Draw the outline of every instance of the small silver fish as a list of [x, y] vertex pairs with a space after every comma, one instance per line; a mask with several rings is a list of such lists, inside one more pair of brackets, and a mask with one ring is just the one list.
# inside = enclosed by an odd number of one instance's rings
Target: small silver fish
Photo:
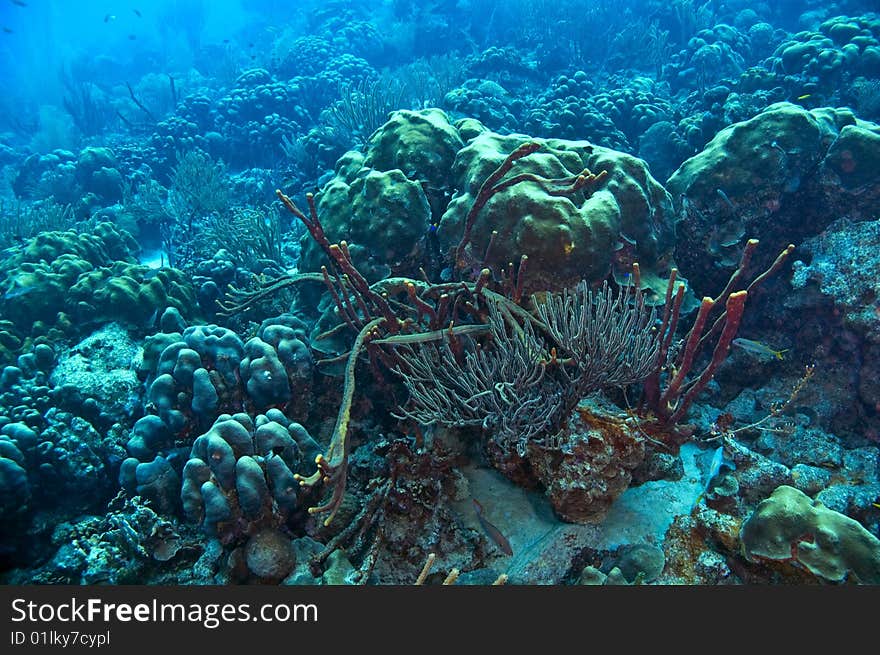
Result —
[[716, 191], [721, 198], [731, 211], [735, 212], [737, 210], [727, 194], [720, 188], [716, 189]]
[[783, 354], [791, 349], [775, 350], [761, 342], [743, 338], [736, 338], [731, 343], [736, 346], [757, 355], [770, 358], [775, 358], [780, 360], [784, 359]]
[[729, 468], [735, 468], [731, 462], [724, 459], [723, 446], [719, 446], [714, 452], [705, 479], [705, 483], [703, 489], [698, 495], [694, 502], [694, 508], [703, 501], [711, 486], [714, 479], [718, 476], [721, 471], [722, 466], [726, 466]]
[[37, 285], [33, 284], [23, 283], [18, 279], [14, 279], [4, 294], [4, 299], [11, 299], [23, 296], [29, 294], [37, 289]]
[[723, 446], [719, 446], [715, 451], [711, 460], [708, 475], [708, 480], [711, 481], [716, 476], [717, 476], [724, 461]]

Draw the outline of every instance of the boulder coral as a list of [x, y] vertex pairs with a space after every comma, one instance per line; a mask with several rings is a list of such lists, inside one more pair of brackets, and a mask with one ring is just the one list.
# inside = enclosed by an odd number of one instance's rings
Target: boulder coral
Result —
[[[426, 254], [427, 240], [432, 223], [437, 222], [452, 192], [451, 170], [457, 152], [464, 144], [459, 132], [440, 109], [427, 109], [419, 111], [398, 110], [369, 140], [366, 154], [350, 151], [337, 162], [334, 177], [324, 188], [318, 197], [318, 211], [330, 242], [348, 241], [354, 263], [373, 281], [389, 275], [415, 275]], [[322, 250], [306, 234], [302, 239], [302, 269], [317, 270], [324, 261]]]
[[836, 16], [821, 23], [817, 31], [801, 31], [779, 45], [765, 64], [768, 69], [800, 81], [803, 85], [799, 91], [810, 93], [832, 94], [838, 89], [846, 78], [858, 75], [876, 77], [880, 72], [880, 18], [875, 14], [866, 14], [860, 17]]
[[120, 473], [120, 480], [127, 489], [155, 500], [162, 506], [173, 508], [178, 501], [169, 499], [171, 483], [153, 484], [156, 477], [178, 480], [194, 439], [224, 413], [276, 411], [279, 406], [295, 415], [304, 414], [308, 409], [313, 363], [311, 354], [303, 341], [305, 328], [294, 317], [285, 315], [265, 321], [254, 337], [245, 343], [230, 329], [214, 325], [195, 325], [176, 331], [183, 326], [179, 313], [169, 307], [159, 321], [170, 332], [163, 332], [147, 337], [138, 373], [145, 382], [148, 413], [135, 422], [126, 446], [129, 457]]
[[757, 238], [762, 241], [762, 254], [755, 260], [758, 266], [769, 263], [760, 259], [771, 257], [788, 243], [795, 243], [819, 233], [834, 220], [845, 217], [856, 221], [874, 219], [880, 210], [880, 169], [877, 165], [877, 144], [880, 139], [880, 126], [857, 119], [849, 109], [820, 108], [809, 111], [791, 103], [775, 103], [753, 118], [722, 129], [702, 151], [684, 162], [668, 181], [667, 188], [675, 201], [677, 241], [675, 258], [684, 273], [699, 283], [699, 293], [714, 293], [722, 287], [738, 263], [747, 239]]
[[79, 336], [82, 329], [109, 322], [118, 322], [135, 331], [144, 331], [166, 307], [174, 307], [189, 318], [195, 317], [197, 306], [194, 287], [181, 271], [172, 268], [154, 269], [138, 264], [135, 258], [139, 248], [130, 233], [104, 221], [84, 232], [74, 230], [42, 232], [19, 247], [0, 266], [0, 314], [9, 318], [0, 325], [3, 336], [0, 344], [10, 355], [41, 339], [50, 341]]
[[[575, 286], [583, 277], [595, 283], [613, 271], [622, 277], [636, 258], [640, 262], [645, 286], [662, 292], [670, 265], [674, 236], [671, 198], [638, 158], [587, 142], [556, 139], [531, 139], [523, 135], [502, 135], [490, 131], [474, 119], [463, 119], [453, 124], [441, 110], [397, 111], [369, 140], [366, 154], [350, 152], [337, 161], [336, 174], [317, 197], [317, 210], [329, 241], [347, 240], [353, 263], [372, 281], [389, 276], [418, 277], [420, 266], [438, 276], [464, 233], [466, 217], [484, 179], [526, 140], [541, 145], [538, 151], [517, 161], [511, 175], [527, 174], [549, 180], [578, 177], [585, 169], [603, 177], [603, 183], [566, 195], [532, 180], [510, 186], [493, 196], [476, 218], [469, 242], [469, 267], [462, 274], [477, 273], [485, 263], [499, 272], [524, 255], [529, 256], [526, 290], [531, 292]], [[326, 261], [319, 247], [307, 235], [302, 238], [304, 270], [317, 271]], [[497, 232], [487, 259], [483, 258], [493, 232]]]
[[223, 409], [239, 409], [242, 403], [238, 372], [238, 367], [244, 355], [244, 343], [233, 331], [214, 325], [195, 325], [187, 328], [181, 333], [161, 333], [147, 338], [140, 373], [147, 381], [148, 414], [138, 421], [127, 447], [131, 455], [141, 458], [151, 457], [155, 452], [155, 444], [169, 442], [158, 435], [164, 434], [171, 439], [185, 439], [190, 432], [207, 426]]
[[773, 492], [770, 497], [760, 503], [751, 516], [744, 523], [740, 534], [744, 556], [753, 561], [782, 561], [796, 563], [820, 578], [838, 583], [853, 578], [863, 584], [880, 584], [880, 541], [855, 520], [828, 508], [793, 487], [782, 485]]
[[[606, 171], [605, 181], [588, 190], [562, 195], [537, 182], [527, 181], [508, 187], [492, 197], [477, 216], [471, 232], [469, 260], [476, 271], [485, 264], [497, 271], [527, 255], [526, 291], [557, 290], [575, 285], [582, 279], [597, 283], [613, 271], [623, 277], [636, 259], [642, 267], [642, 281], [658, 292], [666, 288], [661, 279], [668, 273], [674, 239], [671, 198], [649, 172], [645, 163], [637, 158], [583, 141], [532, 139], [541, 148], [516, 162], [512, 175], [525, 174], [552, 179], [577, 177], [585, 169], [596, 175]], [[477, 131], [457, 156], [453, 172], [461, 190], [451, 200], [438, 228], [438, 238], [442, 247], [454, 248], [462, 237], [465, 220], [484, 180], [526, 139], [518, 134], [505, 136], [480, 129], [477, 123]], [[488, 258], [483, 256], [492, 237]]]

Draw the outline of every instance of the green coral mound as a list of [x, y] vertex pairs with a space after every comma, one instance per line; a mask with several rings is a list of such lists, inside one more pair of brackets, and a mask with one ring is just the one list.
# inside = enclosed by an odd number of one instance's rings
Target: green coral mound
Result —
[[[463, 145], [463, 141], [444, 113], [437, 108], [418, 111], [401, 110], [393, 113], [388, 121], [370, 137], [366, 153], [348, 152], [337, 161], [334, 178], [326, 184], [318, 197], [317, 209], [324, 229], [331, 242], [347, 241], [355, 264], [372, 282], [393, 275], [416, 275], [425, 258], [432, 223], [438, 220], [451, 194], [451, 170], [456, 153]], [[308, 234], [301, 240], [303, 256], [300, 265], [303, 270], [317, 271], [326, 261], [323, 253]]]
[[78, 330], [102, 323], [115, 321], [136, 329], [147, 329], [151, 319], [167, 307], [174, 307], [186, 316], [191, 316], [197, 306], [195, 291], [190, 280], [179, 270], [168, 268], [157, 270], [138, 264], [135, 255], [139, 248], [131, 235], [110, 223], [98, 223], [89, 232], [67, 231], [44, 232], [28, 240], [0, 266], [0, 313], [5, 319], [0, 326], [0, 361], [9, 361], [19, 351], [35, 343], [76, 336]]
[[760, 503], [750, 518], [743, 524], [740, 537], [745, 555], [754, 560], [796, 561], [812, 573], [826, 580], [838, 582], [853, 577], [862, 584], [880, 584], [880, 541], [855, 520], [828, 508], [793, 487], [781, 485], [769, 497]]
[[860, 192], [877, 183], [880, 178], [880, 129], [875, 125], [859, 121], [854, 125], [847, 125], [842, 128], [838, 137], [828, 150], [824, 163], [824, 172], [831, 184], [838, 182], [847, 192]]
[[392, 113], [389, 120], [370, 138], [366, 165], [379, 170], [401, 169], [408, 178], [421, 180], [430, 188], [441, 188], [448, 185], [450, 169], [458, 151], [465, 145], [458, 131], [449, 121], [445, 113], [441, 109], [431, 108], [418, 111], [403, 110]]
[[660, 293], [666, 288], [660, 277], [668, 272], [674, 239], [672, 202], [665, 190], [650, 174], [644, 162], [632, 156], [586, 142], [555, 139], [530, 139], [521, 135], [501, 135], [483, 129], [458, 154], [453, 171], [463, 190], [452, 199], [440, 222], [438, 237], [443, 248], [455, 248], [464, 232], [464, 222], [483, 182], [513, 150], [526, 141], [538, 142], [542, 147], [533, 154], [517, 161], [509, 175], [530, 174], [553, 179], [576, 176], [586, 168], [595, 174], [606, 171], [608, 177], [594, 188], [565, 195], [554, 195], [537, 182], [527, 181], [509, 187], [492, 197], [476, 217], [469, 244], [470, 260], [476, 268], [481, 265], [493, 231], [497, 232], [485, 263], [497, 271], [526, 254], [529, 258], [526, 279], [526, 291], [554, 290], [575, 285], [583, 278], [595, 283], [610, 274], [624, 275], [631, 270], [631, 262], [639, 261], [647, 285]]
[[725, 202], [717, 190], [722, 191], [733, 204], [752, 198], [756, 204], [767, 204], [786, 184], [792, 177], [816, 167], [823, 157], [828, 145], [836, 136], [842, 126], [855, 120], [850, 113], [827, 109], [809, 111], [790, 103], [777, 103], [751, 119], [731, 125], [719, 131], [703, 151], [684, 162], [668, 181], [667, 187], [674, 197], [686, 193], [688, 197], [705, 198], [717, 197], [719, 202]]
[[111, 265], [81, 274], [66, 296], [66, 305], [74, 316], [80, 320], [118, 321], [137, 326], [146, 326], [160, 312], [169, 307], [175, 308], [184, 316], [190, 315], [196, 303], [195, 291], [184, 272], [171, 268], [156, 270], [144, 265], [115, 262]]
[[[426, 233], [431, 219], [428, 201], [418, 181], [410, 180], [398, 169], [382, 171], [360, 166], [351, 174], [339, 174], [323, 188], [318, 205], [319, 216], [331, 241], [346, 240], [349, 244], [354, 264], [372, 281], [383, 278], [393, 271], [414, 270], [413, 261], [418, 261], [419, 243]], [[303, 257], [300, 265], [306, 270], [318, 270], [324, 262], [323, 252], [307, 234], [303, 239]], [[363, 156], [358, 153], [348, 153], [337, 166], [337, 171], [351, 172], [356, 165], [363, 163]]]
[[50, 262], [65, 254], [73, 255], [95, 266], [103, 266], [115, 261], [136, 262], [135, 256], [139, 250], [138, 244], [128, 232], [108, 222], [97, 223], [89, 232], [81, 232], [74, 230], [42, 232], [31, 239], [17, 252], [13, 254], [3, 263], [2, 270], [9, 270], [25, 262]]
[[841, 76], [863, 75], [874, 78], [880, 71], [880, 21], [875, 14], [867, 14], [858, 17], [836, 16], [823, 22], [817, 31], [801, 31], [780, 45], [774, 53], [774, 58], [778, 58], [782, 73], [794, 75], [805, 73], [819, 85], [819, 89], [827, 93], [839, 86]]
[[[631, 271], [632, 261], [639, 261], [645, 286], [663, 295], [674, 239], [671, 198], [638, 158], [585, 142], [492, 133], [476, 120], [466, 118], [453, 124], [441, 109], [427, 109], [419, 111], [397, 111], [371, 137], [365, 153], [349, 152], [337, 162], [334, 178], [321, 191], [316, 202], [319, 216], [330, 242], [347, 241], [355, 264], [372, 281], [391, 276], [418, 277], [420, 267], [436, 276], [452, 263], [451, 254], [463, 236], [465, 218], [484, 180], [520, 145], [531, 140], [541, 144], [540, 150], [517, 162], [510, 174], [529, 173], [551, 179], [578, 176], [586, 167], [596, 174], [606, 170], [607, 177], [595, 188], [560, 196], [535, 182], [522, 182], [494, 195], [476, 217], [469, 244], [471, 270], [458, 271], [467, 278], [487, 264], [498, 273], [528, 255], [525, 292], [552, 290], [573, 286], [583, 278], [596, 282], [613, 273], [620, 277]], [[327, 259], [307, 234], [303, 239], [302, 270], [318, 271]], [[487, 261], [483, 259], [492, 231], [498, 231]]]
[[89, 232], [79, 232], [75, 230], [42, 232], [30, 239], [0, 265], [0, 313], [26, 332], [32, 323], [40, 321], [53, 321], [65, 308], [69, 291], [81, 276], [95, 269], [111, 265], [115, 260], [133, 264], [139, 247], [130, 234], [109, 223], [99, 223]]
[[844, 216], [854, 221], [873, 220], [880, 212], [880, 126], [857, 119], [848, 108], [823, 108], [808, 110], [791, 103], [776, 103], [750, 119], [721, 129], [703, 151], [684, 162], [665, 185], [676, 201], [678, 249], [675, 257], [685, 274], [704, 285], [700, 293], [714, 293], [721, 288], [738, 263], [747, 238], [759, 238], [763, 245], [754, 262], [756, 268], [767, 265], [787, 243], [798, 243], [821, 232], [834, 220]]

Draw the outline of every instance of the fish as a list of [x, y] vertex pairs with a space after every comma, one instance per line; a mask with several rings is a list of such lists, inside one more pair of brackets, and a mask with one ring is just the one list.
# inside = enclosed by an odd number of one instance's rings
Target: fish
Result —
[[13, 283], [3, 296], [6, 300], [20, 297], [31, 293], [37, 289], [37, 285], [21, 285], [15, 282]]
[[722, 464], [724, 463], [723, 446], [719, 446], [715, 451], [709, 467], [708, 476], [708, 480], [710, 481], [717, 476], [720, 471]]
[[731, 343], [735, 346], [742, 348], [742, 349], [760, 356], [769, 357], [774, 357], [779, 360], [784, 359], [783, 354], [791, 349], [775, 350], [761, 342], [743, 338], [736, 338]]
[[22, 0], [11, 0], [13, 4], [22, 7], [26, 7], [27, 3]]
[[797, 97], [797, 100], [800, 101], [805, 100], [811, 97], [812, 94], [810, 93], [806, 93], [808, 94], [804, 94]]
[[509, 541], [500, 531], [500, 530], [485, 518], [482, 505], [477, 500], [472, 498], [473, 503], [476, 511], [477, 518], [482, 528], [486, 533], [499, 547], [507, 556], [513, 556], [513, 551]]
[[10, 28], [5, 26], [2, 28], [4, 33], [9, 34], [11, 34], [15, 32]]
[[723, 466], [727, 467], [728, 469], [735, 468], [732, 462], [725, 460], [723, 444], [715, 450], [706, 475], [704, 487], [694, 502], [694, 507], [700, 504], [704, 499], [712, 484], [712, 482], [720, 473]]
[[133, 34], [129, 34], [128, 37], [129, 40], [136, 40], [137, 36]]
[[731, 210], [735, 212], [736, 208], [726, 193], [720, 188], [715, 190], [724, 202]]
[[134, 8], [133, 11], [137, 17], [141, 18], [142, 17], [142, 13], [136, 8]]
[[107, 14], [104, 17], [103, 21], [104, 23], [108, 23], [109, 21], [117, 19], [115, 15]]

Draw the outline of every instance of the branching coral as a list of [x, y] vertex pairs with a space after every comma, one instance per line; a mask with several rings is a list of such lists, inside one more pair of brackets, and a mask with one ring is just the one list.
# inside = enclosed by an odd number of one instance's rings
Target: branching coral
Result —
[[409, 407], [402, 410], [404, 416], [424, 425], [438, 423], [459, 427], [474, 425], [496, 432], [505, 440], [524, 442], [549, 427], [561, 408], [562, 395], [545, 375], [548, 361], [543, 358], [544, 347], [528, 321], [517, 331], [509, 330], [497, 304], [490, 304], [489, 319], [490, 347], [482, 347], [471, 339], [460, 363], [447, 340], [399, 346], [396, 351], [401, 361], [396, 369], [410, 393]]
[[192, 237], [201, 225], [208, 217], [225, 213], [229, 208], [229, 194], [226, 167], [222, 162], [215, 162], [206, 154], [197, 150], [192, 150], [186, 153], [179, 153], [177, 163], [172, 174], [172, 184], [169, 191], [168, 206], [169, 213], [173, 218], [173, 222], [163, 224], [163, 238], [172, 264], [179, 268], [186, 268], [194, 263], [197, 247]]
[[457, 357], [446, 340], [399, 347], [396, 351], [402, 362], [396, 369], [410, 393], [410, 407], [404, 414], [422, 424], [479, 425], [491, 432], [497, 441], [515, 444], [520, 456], [525, 454], [527, 443], [541, 433], [557, 430], [580, 399], [601, 388], [626, 386], [646, 378], [657, 366], [660, 343], [654, 327], [654, 311], [647, 309], [641, 294], [628, 286], [615, 296], [606, 283], [597, 295], [582, 282], [575, 290], [533, 301], [536, 316], [530, 315], [520, 324], [505, 306], [494, 299], [489, 302], [488, 328], [491, 343], [484, 347], [469, 339], [464, 357]]

